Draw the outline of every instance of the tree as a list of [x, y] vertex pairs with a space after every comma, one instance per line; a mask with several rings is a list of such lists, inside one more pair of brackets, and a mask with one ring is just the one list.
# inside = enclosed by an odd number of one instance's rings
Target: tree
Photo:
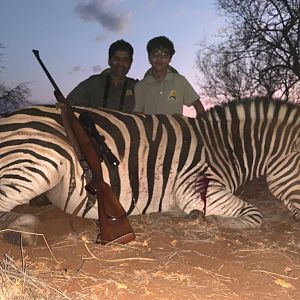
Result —
[[[232, 77], [237, 77], [232, 75], [234, 70], [238, 73], [238, 80], [234, 83], [237, 85], [244, 83], [241, 87], [242, 96], [250, 96], [254, 93], [257, 95], [266, 95], [270, 97], [274, 95], [287, 99], [290, 95], [298, 95], [294, 92], [299, 89], [300, 79], [300, 0], [217, 0], [217, 7], [225, 13], [229, 27], [229, 31], [223, 39], [222, 43], [216, 46], [206, 46], [206, 51], [200, 50], [198, 54], [198, 65], [201, 72], [205, 69], [205, 64], [211, 64], [213, 67], [210, 73], [209, 80], [207, 80], [207, 74], [204, 74], [206, 88], [211, 92], [216, 89], [211, 83], [211, 77], [218, 77], [223, 83], [228, 81]], [[223, 92], [233, 98], [237, 96], [228, 88], [228, 85], [224, 85]], [[208, 52], [208, 56], [209, 62], [205, 61]], [[224, 73], [224, 67], [228, 72]], [[219, 97], [223, 93], [218, 93]]]
[[234, 98], [238, 100], [246, 96], [251, 97], [254, 89], [251, 77], [246, 74], [253, 74], [249, 69], [250, 66], [246, 64], [245, 60], [241, 59], [234, 59], [235, 54], [228, 49], [226, 43], [222, 44], [206, 46], [204, 43], [197, 56], [197, 62], [199, 69], [204, 76], [204, 80], [202, 86], [207, 96], [219, 101], [230, 100]]
[[27, 100], [30, 95], [30, 91], [26, 83], [22, 83], [13, 88], [9, 88], [5, 86], [6, 85], [0, 83], [0, 115], [3, 115], [8, 113], [21, 107], [32, 104], [31, 102]]
[[[12, 88], [8, 87], [3, 83], [0, 83], [0, 116], [19, 108], [28, 105], [32, 104], [31, 103], [28, 99], [30, 95], [31, 95], [30, 90], [27, 85], [27, 83], [21, 83], [17, 85], [18, 86]], [[1, 49], [5, 48], [4, 47], [1, 42], [0, 45], [0, 49]], [[4, 68], [1, 64], [0, 66], [0, 70]], [[0, 62], [2, 54], [0, 51]]]

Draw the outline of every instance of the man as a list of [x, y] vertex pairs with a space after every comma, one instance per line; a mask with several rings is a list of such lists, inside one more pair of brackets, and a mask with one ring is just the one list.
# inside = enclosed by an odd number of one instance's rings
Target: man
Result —
[[146, 73], [143, 80], [137, 83], [135, 87], [135, 112], [138, 112], [148, 114], [182, 114], [183, 110], [183, 105], [189, 106], [193, 105], [198, 116], [205, 111], [199, 99], [199, 96], [185, 77], [179, 74], [174, 68], [169, 65], [175, 52], [173, 43], [166, 36], [159, 36], [150, 40], [147, 45], [148, 58], [151, 65], [151, 67]]
[[94, 75], [83, 81], [71, 91], [67, 98], [68, 102], [72, 105], [88, 107], [102, 107], [114, 110], [117, 110], [129, 113], [133, 112], [134, 106], [134, 88], [136, 81], [133, 79], [126, 76], [131, 66], [133, 58], [133, 48], [129, 43], [123, 40], [118, 40], [111, 45], [109, 49], [109, 55], [108, 62], [109, 68], [105, 70], [100, 74]]

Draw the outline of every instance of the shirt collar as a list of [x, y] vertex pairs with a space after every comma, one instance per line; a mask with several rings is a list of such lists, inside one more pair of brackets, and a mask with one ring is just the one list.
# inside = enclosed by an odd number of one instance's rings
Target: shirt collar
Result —
[[[174, 68], [171, 66], [169, 66], [167, 72], [165, 80], [169, 80], [173, 79], [174, 75], [174, 74], [178, 74], [178, 71]], [[150, 82], [156, 82], [155, 78], [152, 75], [152, 68], [149, 68], [146, 72], [144, 76], [144, 80], [145, 79]]]

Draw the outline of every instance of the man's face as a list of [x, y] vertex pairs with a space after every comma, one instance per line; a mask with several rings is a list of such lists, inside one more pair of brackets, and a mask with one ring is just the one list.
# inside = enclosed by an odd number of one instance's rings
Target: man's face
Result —
[[111, 68], [111, 73], [116, 76], [121, 77], [125, 77], [129, 70], [131, 66], [132, 62], [130, 58], [129, 53], [125, 51], [116, 51], [108, 61], [108, 63]]
[[163, 71], [167, 70], [168, 67], [171, 60], [171, 56], [168, 51], [167, 49], [153, 49], [150, 54], [149, 57], [149, 61], [153, 69], [157, 71]]

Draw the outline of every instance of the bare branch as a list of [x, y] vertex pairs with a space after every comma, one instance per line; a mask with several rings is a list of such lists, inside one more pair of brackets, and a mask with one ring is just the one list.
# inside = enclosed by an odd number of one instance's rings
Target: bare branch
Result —
[[[30, 90], [28, 87], [28, 83], [21, 83], [17, 85], [17, 86], [13, 88], [7, 87], [4, 83], [0, 83], [0, 116], [19, 108], [28, 105], [32, 104], [31, 102], [27, 100], [31, 94]], [[0, 45], [0, 50], [4, 48], [3, 44], [1, 42]], [[0, 51], [0, 62], [2, 54]], [[0, 71], [2, 67], [4, 66], [0, 66]]]
[[27, 100], [30, 95], [30, 91], [27, 85], [27, 83], [22, 83], [13, 88], [7, 88], [4, 84], [0, 84], [0, 115], [2, 115], [17, 109], [24, 106], [33, 104], [31, 102]]
[[204, 84], [206, 92], [210, 95], [237, 97], [248, 97], [254, 95], [261, 96], [265, 94], [271, 96], [280, 94], [283, 99], [288, 95], [295, 95], [294, 90], [299, 85], [300, 77], [300, 0], [217, 0], [217, 7], [225, 13], [230, 30], [222, 44], [206, 46], [206, 50], [201, 49], [198, 54], [197, 62], [199, 69], [204, 75]]

